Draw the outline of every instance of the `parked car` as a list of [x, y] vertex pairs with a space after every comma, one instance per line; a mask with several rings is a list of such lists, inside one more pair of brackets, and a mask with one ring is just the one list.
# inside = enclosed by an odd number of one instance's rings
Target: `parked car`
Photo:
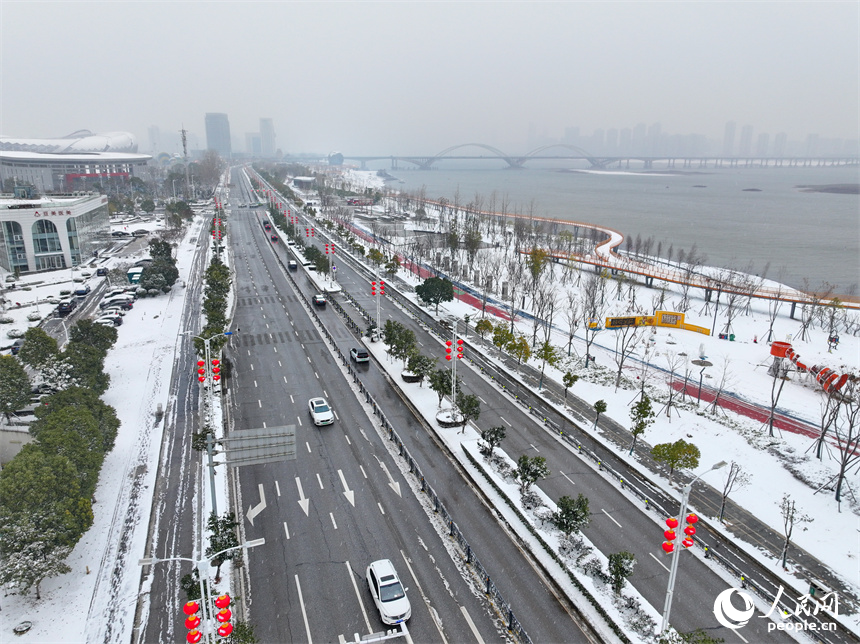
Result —
[[407, 589], [404, 588], [397, 574], [391, 561], [387, 559], [373, 561], [367, 568], [366, 576], [371, 595], [383, 622], [388, 625], [392, 625], [404, 622], [411, 617], [411, 606], [406, 594]]
[[104, 276], [108, 275], [108, 269], [103, 267], [96, 269], [96, 275], [99, 276]]
[[125, 316], [124, 310], [118, 307], [107, 308], [102, 311], [102, 315], [112, 315]]
[[121, 326], [123, 322], [122, 316], [118, 315], [114, 315], [104, 313], [94, 321], [98, 323], [105, 320], [108, 320], [112, 322], [114, 326]]
[[99, 305], [100, 309], [119, 308], [122, 310], [128, 310], [133, 308], [133, 302], [129, 299], [119, 297], [101, 301]]
[[57, 308], [57, 312], [58, 316], [63, 317], [68, 315], [75, 309], [76, 305], [75, 301], [65, 300], [61, 301]]
[[123, 231], [114, 231], [110, 234], [114, 237], [118, 238], [130, 236], [129, 232]]
[[359, 348], [353, 347], [350, 352], [350, 357], [354, 362], [359, 363], [365, 363], [370, 361], [369, 354], [366, 350]]
[[315, 294], [312, 299], [314, 305], [320, 307], [324, 307], [326, 304], [326, 300], [323, 294]]
[[90, 293], [91, 289], [89, 285], [84, 285], [74, 290], [74, 295], [80, 297], [84, 297]]
[[148, 235], [150, 231], [143, 229], [139, 229], [132, 232], [132, 236], [135, 237], [141, 237], [146, 236]]
[[118, 326], [111, 320], [106, 318], [99, 318], [94, 321], [94, 323], [100, 325], [105, 326], [114, 327]]
[[308, 403], [309, 411], [312, 421], [316, 426], [329, 425], [333, 423], [334, 419], [333, 411], [332, 410], [324, 398], [319, 397], [310, 399]]
[[16, 339], [13, 343], [10, 349], [11, 355], [16, 355], [19, 353], [20, 349], [24, 342], [24, 339]]

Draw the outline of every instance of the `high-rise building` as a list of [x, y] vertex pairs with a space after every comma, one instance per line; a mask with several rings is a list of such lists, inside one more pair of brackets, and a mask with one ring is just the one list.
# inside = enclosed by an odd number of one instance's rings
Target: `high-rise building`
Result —
[[646, 140], [647, 128], [644, 123], [639, 123], [633, 128], [632, 137], [631, 152], [635, 154], [643, 154], [646, 150]]
[[231, 159], [232, 151], [229, 121], [227, 114], [221, 113], [207, 113], [205, 116], [205, 124], [207, 144], [207, 149], [216, 151], [223, 159]]
[[261, 156], [265, 158], [273, 158], [275, 155], [275, 133], [272, 118], [260, 118], [260, 125]]
[[752, 125], [744, 125], [741, 130], [738, 152], [738, 156], [743, 157], [747, 157], [751, 156], [752, 149], [753, 127]]
[[774, 144], [773, 156], [777, 158], [781, 158], [785, 156], [787, 141], [787, 135], [784, 131], [776, 134]]
[[758, 136], [756, 148], [756, 156], [761, 157], [765, 157], [768, 155], [769, 143], [769, 134], [765, 133], [760, 133]]
[[614, 128], [611, 128], [606, 131], [606, 138], [605, 143], [607, 152], [613, 153], [617, 152], [618, 146], [618, 130]]
[[262, 139], [260, 133], [245, 133], [246, 148], [246, 152], [253, 157], [259, 157], [263, 156], [262, 151]]
[[647, 146], [646, 150], [649, 155], [656, 155], [660, 154], [662, 131], [660, 122], [652, 124], [648, 129], [647, 140]]
[[726, 157], [731, 157], [734, 153], [734, 143], [736, 124], [733, 120], [726, 123], [724, 132], [722, 154]]
[[619, 146], [619, 152], [623, 154], [631, 153], [632, 130], [629, 128], [623, 128], [620, 133]]

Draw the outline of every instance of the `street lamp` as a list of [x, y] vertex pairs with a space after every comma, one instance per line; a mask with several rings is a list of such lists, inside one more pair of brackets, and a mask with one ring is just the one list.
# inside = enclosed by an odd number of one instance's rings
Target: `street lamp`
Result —
[[[222, 333], [216, 334], [208, 338], [204, 338], [199, 336], [192, 336], [196, 339], [200, 339], [204, 343], [205, 377], [207, 401], [206, 424], [208, 429], [212, 430], [212, 402], [211, 397], [214, 387], [214, 381], [211, 360], [210, 344], [212, 340], [221, 336], [230, 336], [234, 333], [229, 331]], [[214, 445], [211, 431], [207, 431], [206, 438], [208, 463], [210, 478], [210, 483], [212, 506], [212, 510], [217, 516], [217, 501], [215, 489], [214, 472]]]
[[176, 200], [176, 194], [175, 185], [176, 179], [174, 179], [172, 180], [173, 192], [173, 196], [175, 202]]
[[210, 599], [211, 593], [206, 572], [206, 568], [210, 561], [216, 559], [221, 555], [232, 550], [253, 548], [265, 544], [265, 538], [259, 538], [220, 551], [208, 558], [196, 560], [185, 557], [174, 557], [162, 558], [152, 557], [139, 559], [138, 565], [143, 566], [153, 565], [161, 562], [180, 561], [186, 561], [194, 564], [197, 569], [200, 588], [204, 625], [204, 633], [207, 640], [211, 639], [212, 634], [209, 623]]
[[[681, 548], [676, 547], [673, 552], [673, 556], [664, 606], [662, 622], [660, 633], [665, 632], [669, 625], [669, 619], [673, 597], [674, 588]], [[683, 488], [682, 498], [679, 516], [679, 521], [682, 520], [686, 512], [689, 498], [693, 484], [702, 476], [710, 471], [722, 468], [728, 463], [725, 461], [720, 461], [712, 466], [707, 470], [698, 475]]]

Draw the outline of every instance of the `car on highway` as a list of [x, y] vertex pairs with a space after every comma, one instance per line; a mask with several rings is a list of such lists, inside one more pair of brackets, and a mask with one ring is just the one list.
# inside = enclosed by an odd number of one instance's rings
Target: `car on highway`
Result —
[[314, 305], [318, 307], [325, 307], [326, 304], [326, 300], [323, 294], [315, 294], [312, 299]]
[[366, 350], [358, 348], [353, 347], [350, 352], [350, 356], [351, 360], [357, 363], [366, 363], [370, 361], [369, 354]]
[[332, 424], [334, 420], [333, 412], [325, 399], [321, 397], [310, 398], [308, 403], [309, 411], [312, 421], [316, 426], [320, 426]]
[[371, 595], [383, 622], [387, 625], [394, 625], [408, 620], [411, 616], [411, 606], [405, 591], [409, 590], [404, 588], [397, 574], [391, 561], [387, 559], [373, 561], [367, 568], [366, 576]]
[[292, 271], [296, 271], [297, 269], [298, 263], [294, 260], [289, 260], [288, 265], [289, 270]]
[[278, 242], [278, 238], [277, 235], [271, 235], [271, 240], [273, 243], [277, 243]]

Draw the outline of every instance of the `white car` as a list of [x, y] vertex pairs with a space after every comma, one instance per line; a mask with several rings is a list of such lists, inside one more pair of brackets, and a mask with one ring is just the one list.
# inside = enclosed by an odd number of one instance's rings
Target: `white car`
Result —
[[404, 622], [411, 617], [411, 606], [406, 594], [407, 589], [402, 585], [391, 561], [387, 559], [373, 561], [367, 568], [366, 576], [369, 589], [383, 622], [388, 625], [392, 625]]
[[310, 416], [315, 426], [319, 426], [332, 424], [334, 420], [333, 411], [325, 399], [320, 397], [310, 399], [308, 403]]

